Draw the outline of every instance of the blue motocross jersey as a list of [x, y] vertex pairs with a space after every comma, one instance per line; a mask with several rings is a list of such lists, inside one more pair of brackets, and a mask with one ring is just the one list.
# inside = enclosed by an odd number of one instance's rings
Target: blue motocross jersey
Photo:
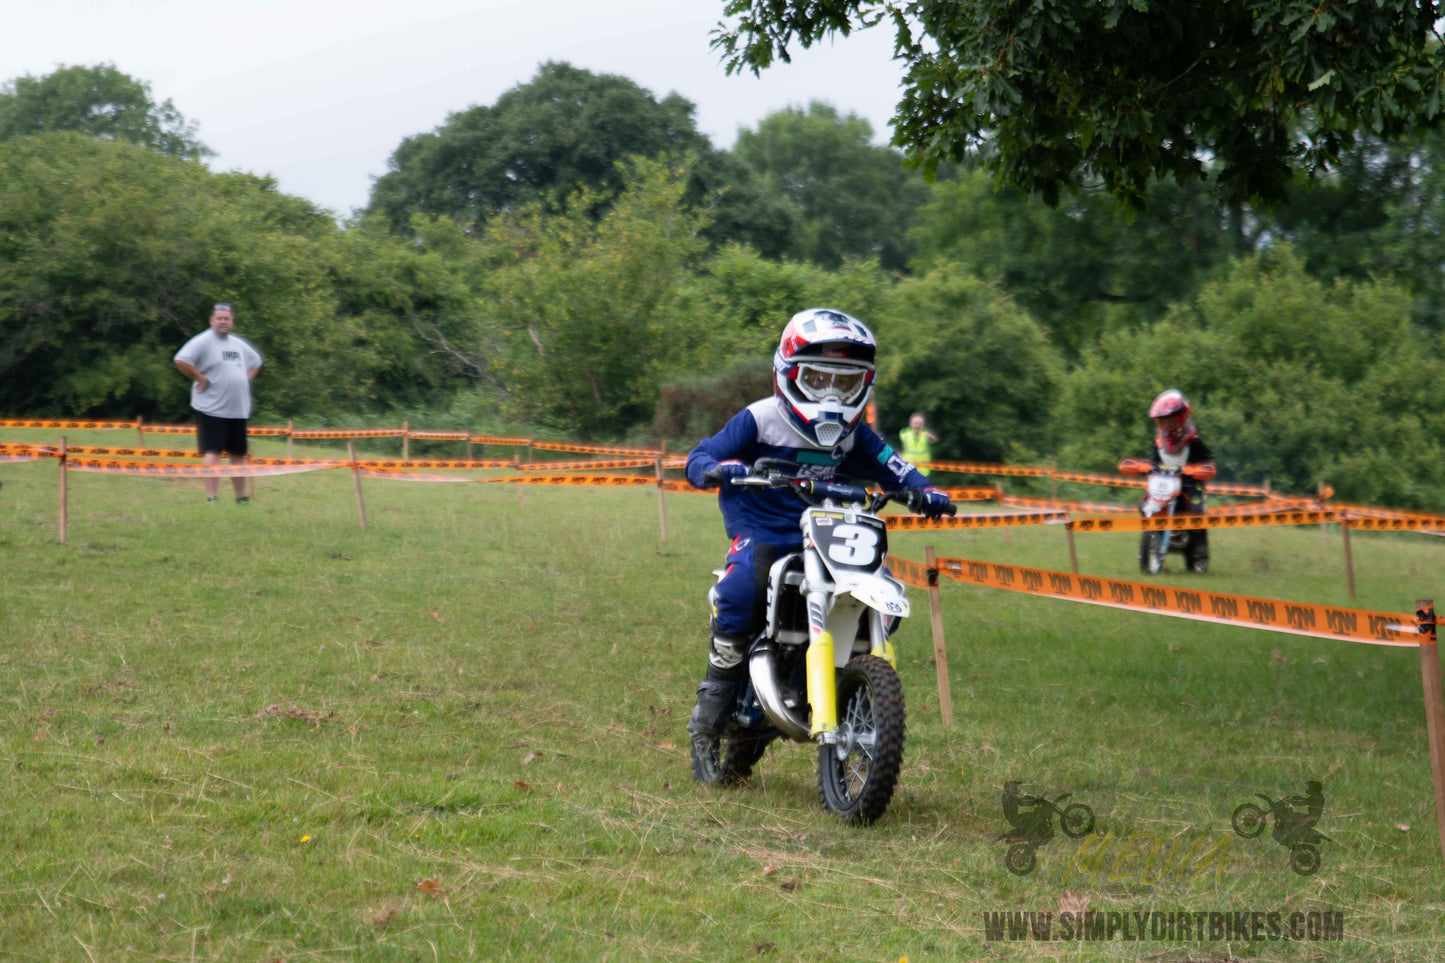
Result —
[[[931, 487], [928, 480], [864, 423], [860, 425], [832, 450], [810, 446], [787, 423], [773, 396], [755, 402], [734, 415], [719, 433], [703, 440], [689, 453], [685, 472], [694, 487], [704, 488], [703, 473], [725, 461], [737, 461], [749, 467], [762, 457], [780, 458], [803, 466], [797, 476], [827, 478], [836, 474], [873, 481], [887, 489]], [[743, 490], [723, 486], [719, 495], [719, 505], [729, 537], [750, 536], [769, 543], [790, 544], [801, 539], [799, 522], [804, 504], [787, 488]]]

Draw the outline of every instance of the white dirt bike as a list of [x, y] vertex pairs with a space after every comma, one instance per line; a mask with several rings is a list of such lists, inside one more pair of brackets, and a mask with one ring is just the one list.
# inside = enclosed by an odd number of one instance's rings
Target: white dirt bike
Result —
[[867, 825], [883, 815], [890, 803], [901, 767], [906, 719], [903, 689], [896, 671], [890, 632], [910, 611], [903, 584], [885, 571], [888, 535], [879, 511], [894, 499], [917, 510], [920, 494], [911, 490], [876, 492], [832, 481], [795, 478], [801, 466], [776, 459], [760, 459], [747, 476], [732, 479], [734, 487], [789, 487], [807, 506], [801, 516], [803, 551], [781, 555], [768, 567], [765, 624], [750, 643], [747, 680], [735, 695], [724, 734], [703, 749], [694, 743], [692, 765], [698, 781], [726, 786], [745, 780], [776, 738], [817, 744], [818, 789], [823, 807], [849, 822]]
[[[1192, 466], [1183, 464], [1154, 466], [1145, 460], [1129, 458], [1118, 463], [1120, 472], [1126, 474], [1147, 474], [1145, 495], [1139, 510], [1147, 518], [1163, 517], [1172, 518], [1180, 504], [1184, 474], [1193, 477]], [[1139, 553], [1141, 573], [1157, 574], [1162, 570], [1165, 557], [1171, 550], [1185, 554], [1188, 570], [1201, 575], [1208, 571], [1208, 555], [1200, 553], [1197, 543], [1203, 539], [1200, 530], [1172, 530], [1142, 532]], [[1213, 477], [1210, 471], [1206, 477]]]

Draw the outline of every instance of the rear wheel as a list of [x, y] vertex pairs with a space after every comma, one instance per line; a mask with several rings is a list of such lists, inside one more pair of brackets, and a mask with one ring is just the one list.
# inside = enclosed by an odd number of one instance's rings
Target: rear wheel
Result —
[[769, 743], [776, 737], [775, 733], [740, 729], [730, 731], [719, 737], [694, 737], [692, 743], [692, 767], [695, 779], [702, 783], [721, 786], [733, 786], [749, 778], [755, 765], [761, 760]]
[[863, 655], [852, 659], [837, 675], [838, 743], [819, 745], [818, 766], [819, 790], [824, 808], [852, 823], [869, 824], [881, 816], [889, 806], [901, 767], [906, 715], [901, 683], [891, 664], [877, 656]]

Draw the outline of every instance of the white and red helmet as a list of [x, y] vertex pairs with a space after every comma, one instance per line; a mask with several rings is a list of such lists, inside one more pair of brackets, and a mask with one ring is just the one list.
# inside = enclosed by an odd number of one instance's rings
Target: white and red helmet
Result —
[[1175, 453], [1183, 449], [1198, 433], [1191, 417], [1192, 408], [1185, 396], [1178, 389], [1168, 389], [1157, 396], [1152, 403], [1149, 412], [1158, 430], [1155, 441], [1158, 447], [1168, 453]]
[[862, 419], [872, 391], [875, 373], [876, 342], [870, 330], [857, 319], [834, 309], [818, 308], [796, 313], [787, 324], [774, 357], [773, 387], [786, 422], [810, 445], [832, 449], [848, 436]]

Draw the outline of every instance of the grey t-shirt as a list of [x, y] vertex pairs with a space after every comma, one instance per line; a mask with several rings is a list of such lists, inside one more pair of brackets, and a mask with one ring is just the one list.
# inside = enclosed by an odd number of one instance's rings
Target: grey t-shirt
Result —
[[233, 333], [223, 338], [208, 329], [189, 340], [174, 356], [174, 360], [186, 362], [193, 366], [211, 382], [204, 393], [193, 383], [191, 394], [191, 407], [197, 411], [217, 417], [246, 419], [250, 417], [251, 409], [250, 381], [247, 372], [262, 365], [262, 357], [249, 343]]

